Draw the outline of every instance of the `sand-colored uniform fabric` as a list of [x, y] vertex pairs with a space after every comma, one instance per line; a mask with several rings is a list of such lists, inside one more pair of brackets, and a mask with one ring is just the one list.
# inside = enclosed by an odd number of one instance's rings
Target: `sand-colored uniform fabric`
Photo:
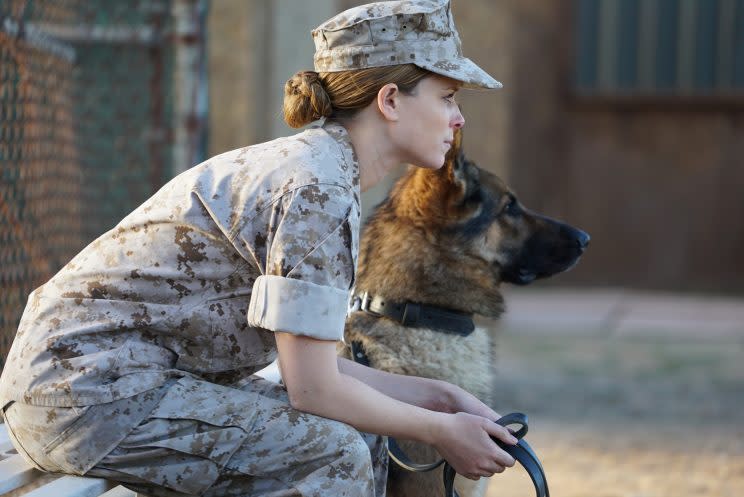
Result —
[[113, 406], [99, 405], [88, 407], [76, 413], [76, 408], [33, 406], [14, 402], [6, 411], [9, 433], [22, 447], [21, 454], [38, 467], [51, 471], [102, 477], [117, 481], [141, 494], [159, 496], [203, 495], [208, 496], [315, 496], [382, 497], [385, 493], [388, 463], [385, 437], [360, 433], [343, 423], [297, 411], [291, 407], [284, 387], [253, 376], [230, 386], [218, 385], [189, 377], [173, 380], [152, 392], [139, 394], [138, 402], [118, 401], [117, 413], [124, 409], [148, 409], [137, 426], [99, 461], [85, 472], [77, 471], [81, 440], [85, 444], [102, 443], [78, 435], [90, 424], [106, 420], [109, 432], [117, 429]]
[[222, 383], [248, 376], [276, 359], [276, 347], [272, 331], [284, 331], [333, 341], [342, 338], [350, 288], [354, 278], [360, 217], [358, 167], [346, 130], [340, 125], [330, 123], [298, 134], [219, 155], [176, 177], [108, 232], [89, 245], [48, 282], [31, 294], [0, 379], [0, 402], [14, 401], [47, 406], [85, 406], [116, 401], [160, 386], [169, 378], [190, 374]]
[[[46, 470], [84, 475], [113, 450], [122, 450], [125, 437], [141, 428], [149, 418], [174, 419], [163, 410], [205, 423], [189, 425], [198, 433], [210, 426], [228, 427], [233, 415], [241, 417], [238, 431], [215, 430], [214, 436], [229, 442], [226, 449], [193, 442], [208, 452], [195, 457], [216, 462], [211, 472], [198, 468], [201, 488], [212, 477], [221, 478], [227, 460], [255, 430], [267, 409], [287, 410], [289, 418], [305, 418], [284, 402], [281, 407], [265, 407], [266, 396], [245, 391], [231, 414], [218, 405], [191, 418], [196, 399], [172, 393], [188, 383], [191, 396], [230, 399], [236, 390], [230, 386], [245, 380], [276, 358], [275, 330], [329, 340], [340, 340], [357, 257], [360, 209], [358, 165], [346, 130], [336, 123], [330, 122], [292, 136], [218, 155], [175, 178], [112, 229], [84, 249], [51, 280], [31, 294], [0, 380], [0, 406], [17, 413], [35, 406], [46, 408], [43, 419], [16, 415], [10, 424], [21, 442], [54, 434], [48, 445], [25, 447], [21, 452], [38, 465], [53, 452], [59, 455]], [[166, 423], [160, 432], [178, 429], [179, 423]], [[307, 458], [316, 457], [309, 441]], [[180, 474], [169, 478], [188, 479], [188, 474]]]

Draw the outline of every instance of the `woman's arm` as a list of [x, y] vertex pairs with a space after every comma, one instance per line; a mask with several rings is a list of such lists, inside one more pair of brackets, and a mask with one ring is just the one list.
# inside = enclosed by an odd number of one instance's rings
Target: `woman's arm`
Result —
[[[518, 442], [506, 429], [481, 416], [466, 413], [450, 414], [422, 408], [417, 403], [426, 404], [439, 401], [430, 399], [428, 394], [418, 395], [410, 390], [418, 382], [414, 379], [403, 388], [402, 401], [382, 392], [397, 390], [388, 377], [374, 373], [361, 374], [384, 391], [380, 391], [350, 374], [343, 374], [339, 369], [335, 343], [277, 331], [276, 337], [282, 376], [288, 391], [290, 402], [296, 409], [344, 422], [362, 431], [420, 441], [434, 446], [458, 473], [473, 478], [490, 475], [514, 464], [514, 460], [490, 439], [490, 434], [508, 443]], [[360, 374], [355, 365], [343, 364], [342, 369]]]
[[464, 412], [481, 416], [494, 421], [500, 418], [499, 414], [460, 387], [443, 381], [419, 377], [389, 373], [364, 366], [347, 359], [339, 357], [338, 364], [340, 372], [351, 376], [363, 382], [382, 393], [400, 401], [427, 409], [436, 411], [449, 413]]

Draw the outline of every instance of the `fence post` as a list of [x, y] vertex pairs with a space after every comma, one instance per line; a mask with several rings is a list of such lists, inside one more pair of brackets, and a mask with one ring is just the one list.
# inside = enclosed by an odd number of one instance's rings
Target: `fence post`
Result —
[[203, 13], [206, 8], [205, 0], [173, 0], [171, 9], [174, 33], [173, 44], [174, 55], [173, 62], [173, 138], [172, 171], [174, 175], [184, 171], [202, 159], [200, 147], [201, 138], [205, 128], [204, 109], [202, 105], [205, 90], [202, 75], [205, 54], [204, 45], [204, 24]]

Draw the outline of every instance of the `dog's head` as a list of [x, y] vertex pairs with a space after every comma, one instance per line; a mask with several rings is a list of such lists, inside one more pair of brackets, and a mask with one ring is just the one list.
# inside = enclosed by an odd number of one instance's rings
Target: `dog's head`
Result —
[[589, 236], [579, 229], [530, 211], [521, 204], [514, 193], [496, 176], [479, 168], [465, 157], [462, 148], [462, 133], [458, 132], [443, 167], [437, 170], [412, 168], [397, 182], [390, 195], [378, 208], [366, 227], [361, 246], [357, 289], [384, 294], [387, 298], [431, 303], [487, 315], [498, 315], [502, 310], [499, 283], [506, 282], [521, 285], [568, 270], [577, 262], [589, 243]]

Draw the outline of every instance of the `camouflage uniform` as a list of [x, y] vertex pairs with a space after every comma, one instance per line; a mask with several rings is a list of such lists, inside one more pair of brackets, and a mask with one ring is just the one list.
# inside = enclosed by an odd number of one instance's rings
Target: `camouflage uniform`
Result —
[[[386, 463], [381, 437], [367, 436], [368, 443], [348, 425], [293, 410], [282, 388], [250, 376], [276, 358], [275, 330], [329, 340], [341, 339], [357, 252], [360, 210], [358, 165], [346, 130], [334, 122], [292, 136], [218, 155], [178, 176], [112, 229], [88, 246], [47, 283], [31, 294], [0, 381], [0, 398], [11, 434], [25, 458], [44, 470], [111, 477], [145, 492], [185, 494], [300, 495], [383, 495]], [[374, 482], [372, 454], [378, 481]]]

